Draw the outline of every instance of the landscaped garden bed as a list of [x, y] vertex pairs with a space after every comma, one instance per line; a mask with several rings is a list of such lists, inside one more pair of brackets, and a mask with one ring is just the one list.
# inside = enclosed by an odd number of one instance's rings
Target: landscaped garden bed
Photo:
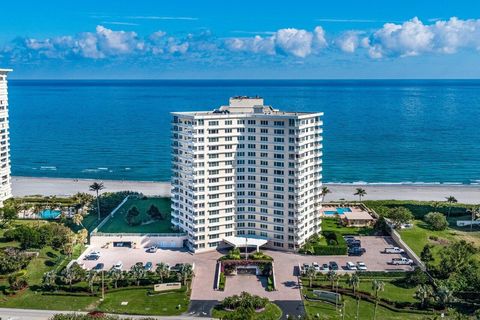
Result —
[[233, 295], [235, 296], [225, 298], [220, 304], [213, 309], [212, 314], [213, 317], [221, 319], [231, 319], [254, 320], [276, 320], [281, 318], [282, 312], [280, 308], [273, 303], [269, 302], [268, 298], [263, 298], [255, 295], [251, 295], [247, 292], [243, 292], [239, 295]]

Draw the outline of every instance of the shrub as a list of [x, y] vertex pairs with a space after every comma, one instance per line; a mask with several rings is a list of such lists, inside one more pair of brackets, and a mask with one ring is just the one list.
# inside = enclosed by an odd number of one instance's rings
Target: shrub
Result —
[[28, 264], [32, 257], [17, 249], [13, 248], [6, 248], [0, 251], [0, 274], [3, 275], [11, 273], [25, 268]]
[[17, 275], [19, 274], [13, 274], [8, 277], [8, 282], [10, 286], [10, 289], [16, 291], [21, 290], [27, 287], [28, 285], [28, 283], [26, 277], [22, 276]]
[[137, 207], [134, 206], [129, 209], [125, 218], [126, 221], [128, 225], [133, 226], [137, 226], [141, 224], [141, 220], [139, 218], [140, 213]]
[[219, 288], [217, 288], [221, 291], [225, 291], [224, 290], [226, 282], [226, 277], [223, 271], [222, 273], [221, 271], [220, 275]]
[[446, 218], [442, 213], [436, 212], [431, 212], [426, 215], [424, 219], [426, 223], [428, 223], [433, 230], [442, 231], [440, 230], [445, 230], [448, 226], [448, 222]]

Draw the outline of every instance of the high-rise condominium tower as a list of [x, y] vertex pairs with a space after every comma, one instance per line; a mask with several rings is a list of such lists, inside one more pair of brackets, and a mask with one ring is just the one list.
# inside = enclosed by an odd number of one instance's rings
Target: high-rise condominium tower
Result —
[[8, 93], [7, 76], [8, 72], [13, 71], [10, 69], [0, 69], [0, 206], [3, 206], [4, 201], [12, 196], [11, 192], [10, 161], [10, 150], [9, 127], [8, 102]]
[[284, 112], [265, 105], [261, 97], [233, 97], [229, 104], [212, 111], [190, 112], [174, 112], [172, 127], [173, 166], [172, 183], [172, 224], [188, 234], [188, 247], [195, 252], [215, 249], [227, 237], [268, 239], [267, 247], [293, 251], [298, 249], [311, 235], [320, 230], [320, 219], [322, 179], [322, 113]]

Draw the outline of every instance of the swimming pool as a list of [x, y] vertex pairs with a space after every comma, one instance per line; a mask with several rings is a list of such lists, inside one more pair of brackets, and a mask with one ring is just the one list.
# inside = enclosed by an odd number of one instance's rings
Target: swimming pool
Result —
[[60, 216], [61, 212], [60, 210], [55, 210], [45, 209], [39, 213], [39, 217], [42, 219], [56, 219]]
[[324, 211], [324, 214], [327, 215], [333, 215], [337, 214], [341, 215], [345, 213], [346, 212], [351, 212], [351, 209], [347, 207], [345, 207], [339, 208], [341, 207], [335, 209], [337, 210], [334, 211]]

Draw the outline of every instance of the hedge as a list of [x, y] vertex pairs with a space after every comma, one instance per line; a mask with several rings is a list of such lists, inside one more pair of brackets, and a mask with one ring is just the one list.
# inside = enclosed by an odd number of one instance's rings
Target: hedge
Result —
[[224, 291], [226, 281], [226, 277], [224, 273], [225, 272], [221, 272], [220, 274], [220, 278], [218, 290], [223, 291]]

